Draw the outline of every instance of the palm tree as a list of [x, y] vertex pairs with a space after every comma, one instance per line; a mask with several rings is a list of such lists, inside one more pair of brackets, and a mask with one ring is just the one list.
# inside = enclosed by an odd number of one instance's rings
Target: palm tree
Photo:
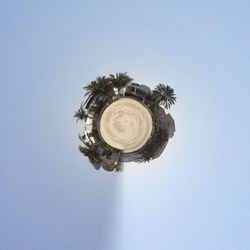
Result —
[[158, 84], [153, 91], [153, 95], [154, 95], [159, 104], [163, 104], [166, 109], [170, 109], [170, 106], [174, 104], [175, 104], [176, 98], [174, 91], [169, 85], [159, 84]]
[[164, 148], [169, 139], [168, 133], [166, 129], [161, 128], [154, 132], [154, 134], [153, 137], [151, 137], [145, 146], [140, 150], [141, 155], [137, 160], [137, 162], [143, 163], [144, 162], [148, 162], [153, 159], [154, 156], [160, 151], [163, 146]]
[[99, 77], [95, 79], [97, 80], [91, 81], [92, 82], [83, 88], [86, 90], [85, 96], [90, 94], [91, 95], [99, 97], [100, 96], [105, 96], [109, 98], [111, 100], [114, 95], [114, 91], [112, 85], [110, 84], [110, 80], [104, 76], [103, 77]]
[[116, 158], [118, 159], [120, 156], [121, 152], [122, 151], [118, 149], [113, 147], [108, 144], [103, 142], [102, 145], [103, 149], [102, 156], [104, 156], [108, 159], [111, 159], [112, 155], [114, 160], [115, 157]]
[[154, 111], [157, 111], [159, 107], [159, 99], [157, 95], [153, 93], [149, 93], [145, 95], [145, 103], [149, 108], [152, 112], [152, 114], [157, 113]]
[[78, 121], [78, 120], [82, 120], [87, 118], [88, 116], [88, 114], [81, 108], [79, 109], [75, 112], [74, 118], [75, 116], [77, 119], [77, 123]]
[[154, 150], [153, 139], [152, 136], [147, 142], [145, 146], [139, 150], [139, 152], [140, 156], [136, 159], [136, 162], [142, 163], [145, 162], [149, 162], [152, 158], [154, 154]]
[[133, 79], [134, 78], [132, 78], [126, 74], [128, 73], [126, 72], [124, 73], [116, 73], [115, 75], [111, 74], [108, 76], [110, 76], [109, 78], [111, 82], [112, 86], [118, 89], [118, 94], [120, 90], [120, 89], [127, 86], [131, 83], [132, 83]]
[[90, 107], [90, 111], [95, 113], [95, 115], [99, 115], [100, 114], [102, 110], [106, 105], [109, 101], [107, 98], [100, 98], [102, 99], [98, 99], [95, 103], [95, 104]]
[[154, 155], [154, 145], [152, 144], [148, 144], [150, 145], [146, 145], [145, 148], [142, 149], [140, 153], [141, 153], [141, 155], [136, 161], [140, 163], [148, 162], [153, 159], [152, 158]]
[[94, 148], [85, 147], [79, 146], [79, 149], [82, 154], [87, 157], [88, 157], [88, 158], [90, 162], [95, 168], [95, 169], [99, 170], [101, 166], [101, 161], [98, 151]]

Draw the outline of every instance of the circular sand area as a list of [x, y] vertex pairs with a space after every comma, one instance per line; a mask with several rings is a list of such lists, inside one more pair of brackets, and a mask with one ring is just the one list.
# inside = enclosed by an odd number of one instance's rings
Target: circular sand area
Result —
[[103, 139], [111, 146], [118, 149], [123, 150], [124, 153], [128, 153], [136, 151], [143, 147], [149, 138], [151, 134], [152, 130], [152, 119], [151, 115], [147, 109], [139, 102], [130, 98], [125, 97], [117, 100], [111, 104], [106, 108], [102, 114], [100, 121], [100, 132]]

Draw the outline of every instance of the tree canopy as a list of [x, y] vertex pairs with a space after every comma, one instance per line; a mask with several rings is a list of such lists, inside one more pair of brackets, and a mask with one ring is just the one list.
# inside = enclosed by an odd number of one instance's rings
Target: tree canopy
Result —
[[175, 104], [176, 98], [174, 91], [175, 90], [168, 85], [160, 84], [158, 84], [154, 89], [152, 94], [154, 97], [154, 98], [158, 104], [163, 104], [166, 109], [170, 109], [171, 105]]

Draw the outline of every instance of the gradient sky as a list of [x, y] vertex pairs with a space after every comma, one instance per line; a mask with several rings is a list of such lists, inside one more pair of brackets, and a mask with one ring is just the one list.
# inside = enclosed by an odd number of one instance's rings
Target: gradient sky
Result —
[[[250, 136], [249, 130], [250, 118], [250, 2], [246, 0], [232, 1], [221, 0], [205, 1], [96, 1], [27, 1], [7, 0], [1, 1], [0, 16], [1, 80], [0, 103], [1, 120], [0, 127], [1, 138], [0, 151], [0, 249], [9, 250], [24, 249], [45, 250], [166, 250], [250, 250], [250, 166], [249, 162]], [[159, 83], [168, 83], [175, 89], [178, 99], [171, 112], [176, 122], [176, 133], [161, 157], [145, 165], [129, 164], [123, 173], [111, 173], [103, 171], [96, 171], [78, 151], [79, 142], [77, 136], [82, 127], [80, 123], [76, 125], [73, 115], [83, 98], [82, 86], [98, 76], [118, 72], [128, 72], [137, 82], [147, 84], [152, 87]]]

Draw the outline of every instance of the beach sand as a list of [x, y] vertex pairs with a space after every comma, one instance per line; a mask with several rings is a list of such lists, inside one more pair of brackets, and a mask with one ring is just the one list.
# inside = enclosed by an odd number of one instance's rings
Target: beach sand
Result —
[[152, 130], [152, 118], [150, 113], [146, 107], [145, 107], [139, 102], [130, 98], [121, 98], [114, 102], [105, 109], [101, 117], [100, 122], [100, 132], [103, 139], [111, 146], [118, 149], [123, 150], [124, 153], [128, 153], [136, 151], [144, 146], [151, 134]]

